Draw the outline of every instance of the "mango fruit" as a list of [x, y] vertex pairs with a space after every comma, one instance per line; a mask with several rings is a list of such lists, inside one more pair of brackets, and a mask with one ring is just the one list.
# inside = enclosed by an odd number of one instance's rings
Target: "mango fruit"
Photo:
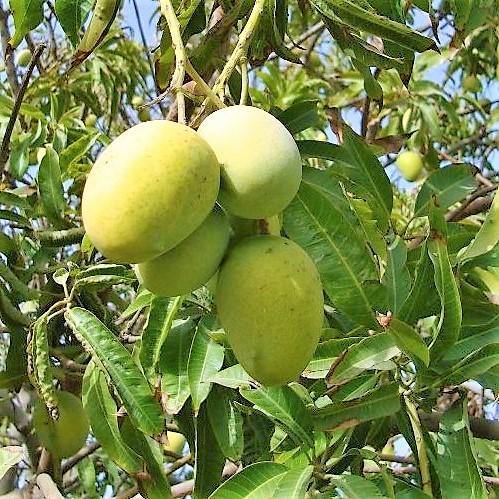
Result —
[[32, 56], [31, 50], [27, 48], [22, 50], [17, 54], [16, 59], [16, 63], [19, 67], [23, 67], [23, 68], [28, 66], [31, 60]]
[[84, 122], [86, 127], [93, 127], [96, 125], [97, 121], [97, 117], [95, 114], [91, 113], [92, 114], [87, 115]]
[[47, 450], [58, 458], [70, 457], [80, 450], [85, 443], [89, 430], [89, 422], [80, 399], [71, 393], [62, 391], [57, 393], [59, 417], [57, 420], [52, 419], [43, 401], [39, 399], [35, 405], [33, 415], [33, 423], [36, 434], [42, 444]]
[[271, 235], [262, 235], [243, 239], [232, 248], [220, 270], [215, 298], [219, 318], [236, 357], [245, 370], [256, 380], [267, 386], [282, 385], [297, 378], [310, 361], [320, 338], [323, 321], [323, 296], [321, 283], [316, 266], [303, 249], [291, 240]]
[[143, 285], [150, 291], [157, 295], [168, 296], [179, 296], [193, 291], [209, 281], [219, 267], [228, 245], [230, 236], [230, 227], [226, 215], [219, 209], [213, 211], [201, 225], [201, 226], [174, 248], [156, 258], [140, 264], [136, 266], [136, 272]]
[[168, 445], [164, 446], [165, 450], [178, 454], [182, 454], [185, 445], [186, 439], [182, 434], [175, 432], [168, 431], [167, 433]]
[[119, 263], [140, 263], [157, 257], [176, 246], [199, 226], [214, 207], [220, 184], [220, 168], [215, 155], [206, 142], [191, 128], [177, 123], [163, 120], [142, 123], [131, 128], [115, 139], [98, 158], [87, 179], [82, 198], [83, 223], [88, 236], [96, 248], [107, 258]]
[[399, 154], [396, 160], [396, 164], [401, 174], [406, 181], [412, 182], [416, 180], [420, 177], [423, 170], [423, 161], [422, 157], [420, 153], [416, 151], [406, 151]]
[[464, 90], [475, 93], [480, 92], [482, 88], [482, 85], [479, 78], [475, 75], [467, 75], [467, 76], [463, 78], [462, 83]]
[[278, 215], [275, 215], [271, 217], [263, 219], [246, 219], [234, 216], [229, 217], [230, 222], [233, 232], [233, 239], [236, 241], [242, 238], [255, 235], [261, 234], [280, 235], [281, 229], [281, 222]]
[[297, 193], [302, 175], [301, 157], [293, 137], [281, 122], [268, 113], [255, 107], [238, 105], [218, 110], [204, 120], [198, 131], [213, 149], [221, 165], [221, 186], [219, 199], [222, 205], [231, 213], [242, 218], [261, 219], [276, 215], [286, 207]]

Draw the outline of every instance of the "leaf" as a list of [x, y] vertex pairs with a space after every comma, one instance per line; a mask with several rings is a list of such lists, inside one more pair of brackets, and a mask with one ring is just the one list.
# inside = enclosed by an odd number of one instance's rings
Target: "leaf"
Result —
[[225, 458], [219, 446], [208, 418], [206, 403], [201, 408], [195, 420], [195, 453], [194, 484], [193, 499], [203, 499], [209, 496], [217, 487], [220, 482], [225, 462]]
[[496, 193], [489, 212], [488, 213], [483, 224], [475, 238], [465, 250], [458, 255], [458, 259], [461, 264], [466, 261], [485, 254], [493, 249], [499, 243], [499, 231], [498, 227], [499, 221], [499, 195]]
[[154, 296], [151, 292], [144, 288], [145, 289], [140, 289], [135, 298], [122, 313], [120, 317], [127, 318], [133, 316], [137, 312], [150, 305], [154, 297]]
[[313, 470], [313, 466], [305, 466], [307, 467], [294, 469], [287, 472], [280, 481], [277, 489], [274, 494], [273, 499], [301, 499], [305, 497], [309, 482], [311, 478]]
[[[99, 138], [101, 134], [92, 134], [84, 135], [62, 151], [61, 150], [60, 159], [61, 169], [66, 175], [71, 165], [77, 162], [87, 154], [95, 143]], [[70, 0], [71, 2], [76, 1], [83, 1], [81, 0]], [[89, 0], [83, 0], [86, 2]]]
[[5, 446], [0, 449], [0, 481], [10, 468], [20, 462], [24, 457], [24, 451], [23, 447], [19, 446]]
[[192, 320], [187, 320], [173, 326], [167, 338], [162, 350], [159, 365], [159, 369], [162, 374], [162, 392], [167, 395], [165, 406], [168, 413], [173, 414], [179, 413], [190, 394], [188, 375], [188, 366], [189, 354], [192, 342], [194, 336], [195, 326]]
[[255, 383], [248, 373], [244, 370], [240, 364], [235, 365], [220, 371], [210, 378], [209, 381], [224, 386], [231, 388], [237, 388], [249, 386], [253, 383]]
[[45, 155], [41, 162], [38, 174], [38, 185], [45, 215], [52, 221], [59, 221], [63, 216], [65, 207], [64, 192], [61, 177], [61, 172], [59, 164], [59, 157], [57, 153], [51, 145], [47, 145]]
[[352, 475], [345, 475], [333, 479], [332, 481], [345, 495], [349, 499], [363, 499], [367, 498], [372, 499], [384, 499], [384, 497], [374, 482], [360, 476]]
[[295, 441], [298, 445], [304, 444], [312, 449], [314, 445], [312, 419], [302, 399], [288, 386], [281, 387], [262, 387], [255, 390], [244, 388], [240, 389], [240, 393], [244, 398], [253, 403], [255, 408], [267, 416], [287, 432]]
[[224, 348], [220, 345], [214, 342], [208, 335], [209, 323], [214, 318], [209, 317], [203, 319], [199, 324], [194, 335], [190, 350], [187, 371], [192, 401], [193, 411], [197, 413], [202, 403], [207, 397], [211, 389], [212, 384], [209, 380], [219, 371], [222, 366], [224, 357]]
[[431, 173], [423, 184], [421, 189], [417, 196], [414, 211], [414, 217], [427, 216], [432, 198], [436, 196], [439, 208], [448, 208], [457, 202], [462, 200], [475, 190], [477, 184], [470, 168], [465, 165], [450, 165]]
[[399, 389], [397, 383], [394, 383], [384, 386], [360, 399], [349, 402], [335, 403], [315, 411], [314, 418], [314, 424], [317, 430], [328, 431], [340, 427], [345, 428], [357, 425], [363, 422], [391, 415], [397, 413], [400, 409], [400, 404]]
[[160, 406], [154, 398], [147, 380], [134, 362], [128, 350], [124, 347], [107, 327], [103, 324], [91, 313], [81, 308], [75, 307], [65, 312], [66, 321], [85, 348], [103, 368], [111, 379], [127, 411], [135, 426], [145, 433], [152, 435], [159, 434], [163, 428], [163, 420]]
[[321, 123], [317, 109], [318, 101], [302, 101], [297, 103], [296, 103], [280, 113], [276, 116], [286, 127], [290, 132], [292, 134], [296, 134], [310, 128], [318, 127]]
[[387, 264], [384, 276], [382, 281], [387, 290], [387, 294], [389, 309], [394, 315], [396, 315], [408, 297], [412, 282], [409, 272], [406, 265], [407, 259], [407, 247], [404, 241], [398, 235], [393, 242], [388, 248]]
[[306, 172], [298, 194], [284, 213], [284, 227], [287, 234], [306, 250], [319, 269], [324, 288], [334, 305], [349, 318], [360, 324], [375, 327], [374, 313], [362, 283], [367, 280], [375, 280], [377, 276], [376, 269], [365, 242], [357, 233], [349, 206], [339, 186], [331, 182], [327, 172]]
[[169, 333], [174, 319], [183, 302], [183, 297], [177, 297], [172, 299], [160, 297], [153, 297], [147, 318], [147, 322], [142, 335], [142, 340], [140, 348], [139, 358], [148, 378], [151, 379], [154, 377], [163, 345], [167, 339]]
[[239, 461], [242, 455], [244, 447], [243, 426], [243, 421], [241, 413], [235, 409], [232, 400], [228, 390], [216, 386], [212, 390], [207, 400], [207, 412], [209, 421], [218, 444], [225, 457], [233, 461]]
[[407, 324], [395, 318], [392, 318], [387, 332], [392, 336], [397, 346], [407, 355], [413, 360], [418, 359], [422, 361], [427, 367], [429, 364], [429, 352], [428, 348], [421, 337], [418, 332]]
[[141, 458], [123, 441], [118, 425], [117, 415], [118, 409], [109, 391], [104, 374], [98, 369], [92, 361], [87, 366], [83, 379], [82, 392], [82, 399], [85, 411], [89, 418], [93, 434], [98, 441], [102, 446], [108, 456], [119, 466], [129, 474], [133, 474], [139, 472], [143, 466]]
[[366, 370], [375, 369], [377, 365], [390, 359], [398, 355], [400, 351], [391, 335], [385, 332], [365, 338], [349, 348], [339, 362], [332, 367], [327, 379], [328, 384], [333, 385], [341, 384], [351, 379]]
[[437, 455], [437, 467], [440, 479], [440, 487], [442, 499], [452, 499], [459, 497], [481, 498], [486, 499], [488, 495], [477, 463], [473, 440], [469, 426], [466, 397], [463, 401], [458, 402], [449, 410], [442, 417], [436, 443]]
[[9, 4], [14, 18], [15, 32], [10, 41], [10, 45], [15, 48], [21, 43], [27, 33], [37, 27], [43, 20], [43, 8], [44, 0], [10, 0]]
[[428, 252], [435, 269], [435, 285], [440, 296], [441, 308], [439, 322], [437, 328], [437, 335], [430, 346], [430, 355], [432, 363], [445, 354], [445, 353], [458, 339], [461, 326], [462, 316], [462, 311], [460, 295], [456, 279], [453, 273], [447, 250], [447, 245], [445, 235], [441, 230], [445, 230], [445, 223], [440, 212], [433, 208], [430, 218], [430, 223], [432, 231], [428, 240]]
[[454, 361], [462, 359], [476, 350], [484, 346], [496, 343], [499, 343], [499, 327], [493, 327], [495, 328], [485, 330], [467, 337], [461, 338], [446, 352], [443, 361]]
[[56, 0], [55, 5], [55, 11], [61, 26], [73, 45], [73, 46], [77, 45], [79, 38], [79, 32], [91, 9], [92, 5], [92, 0]]
[[271, 462], [260, 462], [249, 465], [240, 472], [233, 476], [220, 486], [208, 499], [267, 499], [273, 496], [280, 482], [286, 473], [288, 469], [283, 465]]

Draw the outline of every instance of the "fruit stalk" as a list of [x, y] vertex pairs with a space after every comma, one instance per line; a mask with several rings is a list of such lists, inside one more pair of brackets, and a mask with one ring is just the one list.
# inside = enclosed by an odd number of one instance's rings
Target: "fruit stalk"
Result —
[[175, 69], [170, 86], [177, 99], [178, 113], [178, 123], [186, 124], [185, 97], [182, 88], [184, 81], [186, 70], [186, 66], [187, 56], [181, 34], [181, 27], [174, 10], [171, 0], [160, 0], [161, 12], [167, 22], [170, 33], [175, 54]]

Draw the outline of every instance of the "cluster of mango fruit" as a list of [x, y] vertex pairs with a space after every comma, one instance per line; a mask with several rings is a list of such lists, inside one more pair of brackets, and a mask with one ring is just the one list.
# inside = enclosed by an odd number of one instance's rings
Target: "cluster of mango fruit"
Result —
[[98, 158], [87, 179], [82, 200], [83, 221], [88, 237], [103, 256], [115, 262], [135, 264], [136, 275], [144, 287], [160, 296], [178, 296], [187, 294], [208, 283], [215, 296], [217, 314], [237, 359], [250, 375], [265, 385], [279, 385], [297, 378], [310, 360], [319, 340], [323, 322], [323, 292], [317, 268], [304, 250], [291, 240], [281, 236], [279, 215], [297, 194], [302, 176], [301, 158], [295, 141], [284, 125], [269, 113], [251, 106], [231, 106], [217, 111], [206, 118], [197, 131], [177, 123], [166, 121], [148, 121], [132, 127], [114, 140]]

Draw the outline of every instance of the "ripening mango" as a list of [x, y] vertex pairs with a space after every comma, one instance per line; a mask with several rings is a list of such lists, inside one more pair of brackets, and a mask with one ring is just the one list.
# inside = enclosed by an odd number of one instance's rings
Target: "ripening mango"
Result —
[[243, 239], [230, 251], [220, 270], [217, 284], [216, 299], [218, 315], [226, 333], [228, 341], [240, 363], [253, 378], [265, 385], [281, 385], [297, 378], [311, 359], [320, 338], [323, 321], [323, 293], [317, 268], [307, 254], [295, 243], [282, 237], [263, 235]]
[[230, 213], [243, 218], [261, 219], [276, 215], [286, 207], [297, 193], [302, 176], [301, 157], [294, 139], [282, 123], [270, 114], [258, 108], [247, 106], [232, 106], [219, 110], [207, 117], [197, 131], [210, 145], [216, 154], [221, 165], [222, 180], [219, 200]]
[[57, 393], [58, 406], [59, 416], [57, 420], [52, 419], [45, 405], [42, 400], [38, 400], [35, 405], [33, 415], [33, 423], [35, 430], [37, 436], [44, 447], [58, 458], [70, 457], [76, 453], [85, 443], [89, 430], [89, 422], [80, 399], [70, 392], [64, 392], [62, 391]]
[[398, 155], [396, 160], [396, 164], [404, 179], [410, 182], [417, 180], [420, 176], [422, 172], [423, 168], [423, 161], [422, 157], [420, 153], [416, 151], [405, 151]]
[[226, 215], [220, 210], [214, 210], [200, 226], [176, 247], [156, 258], [140, 264], [136, 266], [136, 272], [143, 285], [153, 293], [164, 296], [179, 296], [193, 291], [209, 281], [219, 267], [228, 245], [230, 236], [230, 227]]
[[142, 123], [131, 128], [114, 140], [98, 158], [88, 177], [82, 197], [82, 210], [84, 227], [94, 246], [109, 259], [122, 263], [139, 263], [155, 258], [176, 246], [199, 226], [214, 207], [220, 184], [220, 168], [215, 155], [206, 142], [192, 128], [176, 123], [163, 120]]
[[230, 222], [233, 232], [233, 238], [235, 242], [242, 238], [261, 234], [280, 235], [281, 229], [281, 222], [279, 216], [277, 215], [263, 219], [246, 219], [234, 216], [229, 217]]

